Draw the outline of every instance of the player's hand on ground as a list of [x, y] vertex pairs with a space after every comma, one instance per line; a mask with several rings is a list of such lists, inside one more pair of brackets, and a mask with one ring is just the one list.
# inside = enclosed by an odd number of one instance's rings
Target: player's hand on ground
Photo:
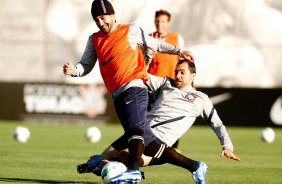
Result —
[[63, 67], [63, 71], [65, 75], [71, 75], [73, 71], [74, 67], [75, 66], [71, 63], [65, 63]]
[[182, 50], [180, 54], [180, 56], [190, 61], [190, 62], [194, 62], [194, 57], [191, 51], [186, 50]]
[[240, 157], [239, 159], [230, 149], [224, 149], [220, 154], [221, 157], [225, 157], [224, 156], [230, 159], [237, 160], [235, 161], [240, 161]]

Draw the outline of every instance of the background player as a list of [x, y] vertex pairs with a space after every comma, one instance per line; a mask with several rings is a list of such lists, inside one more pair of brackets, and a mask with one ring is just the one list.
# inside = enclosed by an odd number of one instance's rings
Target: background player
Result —
[[[168, 11], [164, 10], [160, 10], [155, 12], [155, 22], [156, 30], [155, 32], [150, 34], [152, 36], [156, 38], [160, 39], [164, 41], [180, 48], [184, 48], [184, 39], [178, 34], [174, 32], [169, 31], [170, 25], [171, 15]], [[178, 61], [179, 57], [175, 55], [171, 55], [160, 53], [156, 53], [153, 59], [150, 63], [148, 69], [149, 73], [154, 75], [163, 77], [168, 76], [172, 78], [174, 78], [174, 70], [175, 66]]]

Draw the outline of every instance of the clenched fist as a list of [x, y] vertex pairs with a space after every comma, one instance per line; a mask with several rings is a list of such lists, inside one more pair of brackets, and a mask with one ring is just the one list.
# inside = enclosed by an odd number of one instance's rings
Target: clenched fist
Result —
[[63, 67], [63, 73], [66, 75], [71, 75], [73, 73], [74, 65], [71, 63], [65, 63]]

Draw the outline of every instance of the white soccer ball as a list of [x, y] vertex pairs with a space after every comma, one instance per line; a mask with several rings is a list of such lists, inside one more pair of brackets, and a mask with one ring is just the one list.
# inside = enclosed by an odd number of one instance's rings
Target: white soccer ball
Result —
[[85, 139], [90, 142], [92, 143], [96, 143], [100, 141], [98, 140], [100, 140], [102, 135], [101, 136], [101, 132], [99, 128], [92, 126], [94, 127], [90, 127], [86, 129], [85, 134]]
[[22, 126], [17, 126], [14, 130], [13, 132], [13, 136], [17, 141], [22, 143], [26, 143], [30, 137], [30, 132], [28, 128]]
[[267, 128], [263, 128], [261, 131], [261, 139], [266, 142], [268, 143], [272, 143], [275, 139], [275, 133], [273, 129], [269, 127], [265, 127]]
[[102, 179], [104, 184], [109, 184], [111, 180], [111, 179], [115, 177], [123, 172], [125, 172], [127, 169], [125, 165], [123, 163], [115, 161], [112, 161], [108, 163], [102, 168], [101, 175]]

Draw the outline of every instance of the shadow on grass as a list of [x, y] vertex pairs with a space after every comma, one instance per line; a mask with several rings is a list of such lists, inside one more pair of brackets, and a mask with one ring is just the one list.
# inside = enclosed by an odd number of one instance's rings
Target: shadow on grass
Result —
[[70, 183], [85, 184], [97, 184], [100, 182], [84, 182], [86, 181], [82, 182], [74, 181], [56, 180], [43, 180], [35, 179], [19, 178], [8, 178], [0, 177], [0, 183], [1, 181], [4, 182], [9, 182], [13, 183], [17, 182], [18, 183], [41, 183], [45, 184], [56, 183], [61, 183], [59, 184], [67, 183], [65, 184], [69, 183], [72, 184]]

